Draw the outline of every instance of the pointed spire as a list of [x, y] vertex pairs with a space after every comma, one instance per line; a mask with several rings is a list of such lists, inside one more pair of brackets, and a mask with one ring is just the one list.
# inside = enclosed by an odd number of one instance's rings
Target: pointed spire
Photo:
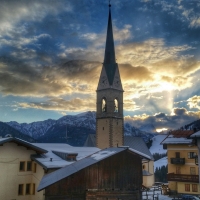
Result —
[[106, 45], [105, 49], [104, 64], [111, 64], [115, 63], [115, 51], [114, 46], [113, 31], [112, 27], [111, 10], [111, 5], [109, 0], [109, 14], [108, 21], [107, 32]]
[[105, 68], [109, 83], [109, 85], [111, 85], [112, 87], [113, 83], [114, 77], [117, 65], [116, 63], [115, 54], [114, 42], [113, 35], [112, 23], [111, 12], [111, 5], [109, 0], [109, 14], [108, 19], [107, 34], [105, 50], [104, 62], [103, 64]]

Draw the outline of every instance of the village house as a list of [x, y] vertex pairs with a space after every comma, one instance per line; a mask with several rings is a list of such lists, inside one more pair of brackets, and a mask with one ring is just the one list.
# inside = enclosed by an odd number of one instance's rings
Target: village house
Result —
[[171, 192], [176, 192], [180, 194], [191, 194], [195, 195], [199, 194], [200, 190], [198, 164], [196, 159], [198, 155], [198, 149], [192, 138], [188, 139], [189, 136], [195, 132], [192, 130], [174, 130], [176, 131], [171, 131], [169, 134], [161, 143], [166, 150], [167, 148], [168, 164], [168, 170], [167, 179], [169, 184], [169, 188]]
[[15, 138], [10, 137], [6, 138], [0, 138], [0, 189], [0, 199], [5, 200], [17, 199], [18, 200], [44, 200], [44, 191], [37, 192], [37, 188], [43, 176], [46, 174], [71, 164], [88, 156], [101, 149], [96, 148], [80, 147], [73, 147], [69, 145], [65, 144], [45, 143], [47, 144], [37, 143], [31, 143]]

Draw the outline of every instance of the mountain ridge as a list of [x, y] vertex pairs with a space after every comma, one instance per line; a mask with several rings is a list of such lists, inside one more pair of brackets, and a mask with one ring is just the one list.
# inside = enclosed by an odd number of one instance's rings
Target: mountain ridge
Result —
[[[62, 117], [57, 120], [49, 119], [42, 121], [35, 122], [29, 123], [20, 123], [13, 121], [5, 123], [26, 135], [34, 138], [39, 142], [67, 142], [72, 145], [83, 145], [89, 133], [90, 134], [95, 134], [96, 130], [96, 112], [92, 111], [81, 113], [77, 115], [67, 115]], [[149, 127], [150, 131], [148, 133], [148, 126], [145, 127], [145, 131], [142, 131], [132, 125], [128, 121], [124, 121], [124, 135], [142, 137], [146, 143], [157, 133], [152, 132], [153, 125], [150, 125]]]

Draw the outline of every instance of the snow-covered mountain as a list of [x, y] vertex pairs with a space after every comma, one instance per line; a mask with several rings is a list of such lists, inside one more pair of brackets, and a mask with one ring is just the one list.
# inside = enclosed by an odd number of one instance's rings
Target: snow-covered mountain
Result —
[[155, 131], [154, 133], [142, 131], [140, 129], [136, 128], [132, 125], [131, 124], [130, 122], [126, 122], [125, 120], [124, 127], [124, 135], [129, 136], [135, 136], [142, 137], [146, 143], [147, 142], [151, 139], [151, 138], [155, 136]]
[[[84, 140], [87, 136], [88, 134], [92, 134], [96, 132], [96, 113], [94, 112], [88, 111], [90, 112], [86, 112], [76, 115], [67, 115], [62, 117], [57, 120], [48, 119], [48, 120], [41, 121], [29, 123], [23, 123], [13, 122], [13, 121], [6, 123], [10, 126], [23, 133], [24, 134], [28, 135], [42, 142], [42, 141], [49, 142], [54, 141], [61, 142], [66, 139], [66, 133], [67, 131], [71, 138], [77, 136], [75, 137], [79, 137], [79, 144], [82, 144], [81, 140]], [[129, 121], [125, 121], [124, 126], [124, 135], [144, 137], [143, 138], [145, 142], [148, 142], [155, 134], [156, 133], [152, 133], [153, 127], [152, 129], [153, 126], [142, 127], [143, 130], [148, 130], [148, 127], [150, 127], [151, 131], [150, 132], [142, 131], [139, 129], [134, 127]], [[84, 135], [85, 133], [85, 137], [81, 136], [82, 135]], [[74, 140], [72, 143], [75, 144]], [[80, 137], [77, 134], [79, 133]]]
[[163, 154], [163, 153], [167, 153], [167, 150], [165, 149], [163, 149], [163, 145], [159, 144], [167, 137], [167, 134], [159, 134], [157, 135], [152, 138], [152, 144], [150, 148], [149, 147], [149, 151], [150, 151], [152, 155], [156, 153]]
[[[168, 153], [167, 152], [167, 150], [165, 149], [163, 149], [163, 145], [159, 144], [167, 137], [167, 134], [159, 134], [155, 136], [152, 139], [152, 144], [150, 148], [149, 149], [152, 155], [157, 153], [162, 154]], [[154, 170], [155, 172], [156, 168], [159, 168], [163, 166], [166, 166], [168, 161], [167, 158], [167, 156], [164, 157], [154, 162]]]
[[35, 122], [29, 123], [19, 123], [15, 121], [7, 122], [8, 125], [14, 128], [22, 133], [30, 136], [36, 139], [43, 135], [47, 132], [50, 127], [56, 123], [56, 120], [48, 119], [49, 120]]
[[7, 124], [21, 132], [34, 138], [37, 139], [45, 135], [51, 127], [55, 126], [53, 125], [65, 126], [69, 125], [79, 127], [86, 127], [90, 129], [95, 130], [95, 123], [96, 119], [95, 112], [86, 112], [76, 115], [69, 115], [62, 117], [57, 120], [47, 119], [49, 120], [35, 122], [29, 123], [19, 123], [14, 121], [8, 122], [7, 123]]
[[14, 128], [6, 124], [7, 123], [0, 122], [0, 137], [10, 137], [10, 136], [19, 138], [20, 139], [25, 140], [29, 142], [35, 142], [35, 140], [31, 137], [27, 135], [22, 133]]
[[156, 129], [154, 125], [152, 124], [146, 124], [141, 126], [138, 128], [142, 131], [150, 133], [155, 133], [156, 131]]

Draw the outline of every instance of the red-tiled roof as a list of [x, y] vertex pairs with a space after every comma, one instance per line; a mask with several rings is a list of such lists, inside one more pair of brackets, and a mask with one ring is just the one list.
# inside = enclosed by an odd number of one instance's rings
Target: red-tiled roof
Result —
[[171, 135], [172, 135], [176, 138], [185, 138], [194, 133], [194, 131], [192, 130], [173, 130], [175, 131], [171, 131], [170, 134]]

